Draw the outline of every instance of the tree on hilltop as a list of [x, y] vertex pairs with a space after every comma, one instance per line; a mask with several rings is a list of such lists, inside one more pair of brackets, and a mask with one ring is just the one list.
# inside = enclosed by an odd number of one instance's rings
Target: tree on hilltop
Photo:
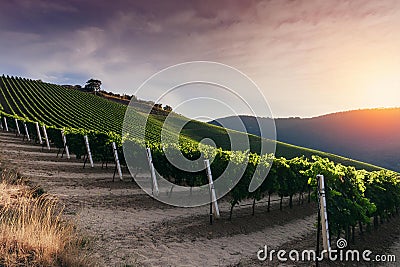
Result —
[[85, 87], [86, 91], [91, 92], [95, 92], [95, 93], [99, 91], [100, 91], [102, 82], [99, 80], [98, 80], [91, 78], [91, 79], [87, 81]]
[[165, 110], [163, 111], [170, 112], [174, 109], [170, 106], [168, 105], [167, 105], [163, 108]]

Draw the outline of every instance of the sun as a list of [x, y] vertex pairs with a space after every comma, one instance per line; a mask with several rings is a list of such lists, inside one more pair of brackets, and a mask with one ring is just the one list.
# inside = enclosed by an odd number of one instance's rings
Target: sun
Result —
[[366, 73], [363, 77], [362, 87], [364, 92], [360, 97], [361, 97], [367, 106], [374, 107], [389, 107], [399, 105], [400, 93], [400, 74], [395, 71], [394, 69], [387, 66], [382, 65], [376, 67], [373, 71]]

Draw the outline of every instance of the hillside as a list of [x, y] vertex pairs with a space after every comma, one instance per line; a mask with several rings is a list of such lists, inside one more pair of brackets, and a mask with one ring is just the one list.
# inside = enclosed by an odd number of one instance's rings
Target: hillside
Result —
[[[125, 105], [119, 104], [94, 95], [56, 85], [28, 79], [1, 76], [0, 81], [0, 108], [5, 114], [16, 115], [31, 120], [58, 127], [68, 127], [107, 132], [112, 131], [121, 134], [123, 121], [126, 109]], [[242, 135], [243, 133], [226, 129], [197, 121], [190, 120], [180, 115], [172, 113], [177, 123], [181, 120], [189, 121], [179, 134], [180, 139], [199, 141], [206, 137], [213, 139], [217, 146], [227, 150], [231, 149], [228, 133]], [[318, 155], [329, 158], [334, 161], [371, 170], [377, 167], [331, 154], [278, 142], [276, 151], [276, 155], [288, 158], [305, 155], [307, 157]], [[159, 137], [165, 116], [155, 115], [150, 115], [147, 122], [148, 136], [152, 141], [159, 141]], [[258, 153], [262, 139], [255, 135], [248, 135], [250, 142], [251, 151]], [[139, 109], [132, 113], [130, 118], [133, 122], [146, 120], [145, 114]], [[165, 127], [168, 135], [176, 135], [173, 125]]]
[[71, 89], [67, 89], [61, 86], [28, 79], [18, 78], [11, 78], [2, 76], [0, 79], [0, 103], [5, 113], [18, 116], [58, 127], [66, 127], [81, 128], [102, 131], [113, 131], [117, 132], [121, 131], [124, 115], [127, 107], [86, 93]]
[[[279, 141], [285, 142], [311, 148], [318, 150], [325, 151], [377, 165], [397, 171], [400, 171], [400, 135], [400, 108], [392, 108], [390, 109], [379, 109], [357, 110], [337, 113], [311, 118], [304, 119], [298, 118], [276, 119], [277, 136]], [[254, 117], [244, 116], [240, 116], [246, 127], [247, 131], [252, 134], [259, 135], [259, 131]], [[232, 129], [240, 129], [234, 123], [234, 118], [228, 116], [217, 121]], [[262, 118], [261, 121], [270, 119]], [[217, 124], [214, 120], [213, 124]]]

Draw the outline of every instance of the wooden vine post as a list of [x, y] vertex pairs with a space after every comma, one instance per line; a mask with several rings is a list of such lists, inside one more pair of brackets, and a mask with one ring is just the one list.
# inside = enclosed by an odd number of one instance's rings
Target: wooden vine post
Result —
[[15, 117], [15, 120], [16, 128], [18, 136], [22, 135], [21, 134], [18, 121]]
[[123, 182], [123, 178], [120, 162], [119, 160], [117, 148], [115, 142], [112, 142], [112, 146], [114, 155], [115, 164], [116, 164], [115, 168], [116, 168], [114, 172], [113, 180], [114, 182], [114, 176], [115, 178], [116, 171], [118, 171], [119, 177], [121, 182], [122, 180]]
[[35, 122], [36, 129], [38, 137], [39, 143], [41, 146], [43, 143], [43, 142], [40, 130], [39, 123], [37, 122]]
[[[322, 229], [323, 249], [328, 253], [331, 249], [330, 245], [329, 228], [326, 200], [324, 180], [324, 176], [322, 175], [317, 175], [317, 181], [318, 203], [318, 213], [317, 246], [317, 256], [319, 253], [319, 241], [320, 223], [322, 227]], [[326, 253], [324, 253], [325, 257], [326, 257], [330, 254]]]
[[6, 131], [8, 132], [9, 130], [6, 117], [3, 117], [5, 126], [4, 126]]
[[88, 157], [92, 168], [94, 168], [94, 165], [91, 152], [89, 142], [87, 134], [86, 136], [85, 134], [84, 139], [85, 143], [87, 152], [87, 155]]
[[63, 142], [64, 148], [67, 158], [68, 159], [70, 159], [70, 155], [69, 150], [67, 143], [66, 135], [64, 134], [64, 130], [61, 130], [61, 134]]
[[30, 137], [28, 129], [26, 123], [25, 122], [23, 123], [24, 127], [26, 136], [28, 141], [32, 140], [30, 138]]
[[158, 183], [156, 178], [155, 169], [153, 163], [153, 161], [150, 148], [146, 148], [147, 159], [148, 159], [151, 174], [152, 182], [152, 194], [156, 196], [158, 196], [159, 192]]
[[210, 206], [210, 224], [212, 224], [212, 219], [214, 214], [215, 219], [220, 217], [219, 207], [218, 206], [215, 189], [212, 176], [210, 165], [210, 163], [208, 159], [207, 159], [205, 160], [204, 161], [205, 165], [208, 179], [209, 183], [210, 195], [210, 201], [211, 199]]
[[46, 143], [46, 145], [48, 149], [49, 150], [50, 150], [50, 146], [48, 137], [46, 127], [45, 125], [42, 125], [42, 128]]

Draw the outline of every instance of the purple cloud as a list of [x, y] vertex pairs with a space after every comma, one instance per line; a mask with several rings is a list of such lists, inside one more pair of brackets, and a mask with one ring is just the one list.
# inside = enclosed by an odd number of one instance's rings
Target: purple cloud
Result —
[[[190, 1], [180, 0], [160, 1], [142, 0], [84, 1], [72, 0], [62, 1], [42, 0], [36, 1], [16, 0], [3, 2], [0, 11], [0, 49], [3, 53], [0, 65], [0, 73], [38, 78], [52, 82], [64, 83], [66, 78], [72, 83], [84, 83], [83, 77], [97, 76], [108, 90], [134, 91], [144, 80], [158, 70], [176, 63], [193, 60], [211, 60], [233, 65], [251, 76], [272, 99], [273, 108], [278, 115], [308, 115], [312, 113], [324, 113], [336, 108], [345, 109], [360, 106], [355, 97], [353, 102], [344, 105], [344, 99], [335, 96], [331, 103], [324, 103], [317, 109], [314, 104], [317, 99], [323, 99], [327, 91], [337, 90], [341, 92], [364, 84], [360, 81], [351, 82], [346, 73], [361, 71], [362, 63], [356, 63], [366, 57], [369, 62], [383, 62], [400, 57], [398, 27], [400, 23], [400, 1], [239, 1]], [[294, 92], [302, 91], [308, 99], [302, 106], [287, 104], [298, 102]], [[400, 69], [394, 62], [390, 68]], [[309, 110], [310, 105], [314, 105], [314, 111]], [[78, 77], [75, 82], [70, 77]]]

